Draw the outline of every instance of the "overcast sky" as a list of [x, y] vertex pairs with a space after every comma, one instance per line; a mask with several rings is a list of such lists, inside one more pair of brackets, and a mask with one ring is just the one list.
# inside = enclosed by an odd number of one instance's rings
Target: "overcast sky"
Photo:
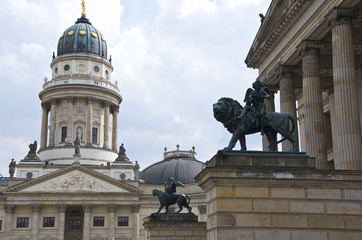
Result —
[[[118, 144], [124, 143], [127, 155], [132, 162], [138, 161], [142, 170], [153, 163], [162, 160], [164, 149], [175, 150], [178, 143], [181, 150], [189, 150], [195, 145], [198, 160], [205, 162], [227, 145], [231, 135], [222, 125], [213, 118], [212, 105], [221, 97], [231, 97], [242, 102], [246, 90], [256, 78], [258, 74], [256, 70], [246, 68], [244, 61], [260, 25], [259, 13], [266, 13], [271, 0], [95, 0], [86, 0], [86, 14], [90, 21], [105, 37], [114, 68], [111, 81], [117, 81], [123, 100], [119, 110]], [[40, 142], [41, 108], [38, 94], [42, 89], [44, 77], [51, 79], [51, 70], [49, 66], [52, 59], [52, 52], [56, 52], [58, 40], [63, 31], [74, 24], [81, 14], [81, 0], [0, 0], [0, 49], [0, 108], [2, 113], [0, 120], [0, 173], [4, 176], [9, 176], [8, 165], [12, 157], [18, 162], [25, 157], [29, 149], [28, 145], [35, 140]], [[261, 137], [259, 133], [247, 138], [248, 150], [261, 150]]]

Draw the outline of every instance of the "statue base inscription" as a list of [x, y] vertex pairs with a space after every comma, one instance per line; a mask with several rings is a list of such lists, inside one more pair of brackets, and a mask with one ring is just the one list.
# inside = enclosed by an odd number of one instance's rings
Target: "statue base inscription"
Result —
[[197, 240], [207, 240], [207, 235], [206, 222], [198, 222], [198, 218], [195, 214], [191, 213], [156, 213], [144, 218], [143, 224], [147, 232], [147, 239], [150, 240], [162, 239], [165, 240], [177, 239], [184, 240], [190, 239]]

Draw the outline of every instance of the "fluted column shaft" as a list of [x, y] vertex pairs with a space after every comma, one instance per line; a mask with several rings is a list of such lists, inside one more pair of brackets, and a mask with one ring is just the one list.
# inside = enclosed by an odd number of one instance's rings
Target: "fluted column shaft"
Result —
[[104, 104], [104, 143], [103, 147], [105, 148], [109, 148], [109, 138], [110, 120], [110, 116], [109, 103], [107, 102], [105, 103]]
[[67, 128], [67, 138], [66, 143], [69, 145], [71, 145], [73, 141], [72, 141], [73, 123], [73, 113], [74, 97], [68, 97], [68, 111]]
[[41, 205], [39, 204], [31, 204], [32, 214], [32, 221], [31, 236], [31, 240], [37, 240], [38, 238], [38, 234], [39, 218], [39, 214], [41, 207]]
[[63, 205], [58, 205], [58, 227], [57, 240], [64, 240], [64, 236], [65, 222], [65, 215], [67, 207], [67, 205], [65, 205], [61, 204]]
[[131, 206], [133, 214], [133, 240], [139, 240], [139, 210], [141, 205], [139, 204], [135, 204]]
[[[275, 92], [270, 90], [269, 89], [270, 93], [270, 99], [265, 99], [264, 104], [265, 102], [266, 110], [264, 111], [269, 112], [275, 112]], [[262, 138], [262, 143], [263, 151], [268, 151], [269, 149], [269, 142], [266, 136], [266, 134], [264, 134]], [[277, 150], [277, 144], [275, 150]]]
[[321, 83], [319, 73], [319, 68], [318, 55], [320, 47], [320, 44], [316, 42], [304, 41], [299, 47], [299, 49], [302, 54], [303, 86], [304, 112], [305, 133], [306, 147], [306, 152], [312, 157], [316, 157], [316, 167], [319, 169], [328, 169], [328, 163], [325, 139], [325, 132], [323, 111], [323, 107], [321, 87]]
[[118, 124], [118, 116], [119, 106], [114, 106], [113, 111], [112, 129], [112, 150], [118, 151], [117, 150], [117, 140]]
[[92, 118], [93, 112], [93, 99], [89, 97], [88, 100], [87, 105], [88, 103], [87, 118], [87, 146], [92, 146]]
[[55, 146], [55, 139], [56, 121], [56, 101], [54, 100], [51, 101], [50, 115], [50, 119], [49, 134], [49, 146]]
[[83, 240], [89, 240], [90, 238], [90, 223], [91, 219], [90, 218], [90, 214], [92, 207], [92, 205], [86, 204], [87, 205], [83, 205], [84, 216], [83, 225]]
[[339, 135], [338, 155], [340, 156], [339, 163], [337, 163], [338, 169], [358, 170], [362, 170], [362, 150], [361, 133], [360, 116], [358, 104], [358, 90], [357, 86], [353, 48], [352, 30], [351, 21], [354, 17], [354, 12], [336, 9], [331, 14], [329, 19], [332, 25], [332, 44], [333, 66], [334, 97], [335, 109], [336, 123]]
[[334, 99], [334, 93], [335, 92], [331, 91], [329, 93], [329, 104], [331, 123], [332, 139], [333, 149], [336, 149], [333, 151], [334, 165], [335, 169], [341, 169], [342, 166], [341, 165], [340, 156], [338, 155], [339, 151], [337, 151], [339, 148], [339, 136], [338, 129], [336, 125], [336, 117]]
[[[293, 134], [297, 141], [298, 143], [298, 128], [297, 121], [296, 106], [296, 102], [294, 90], [294, 69], [288, 66], [282, 66], [280, 70], [280, 75], [279, 73], [280, 81], [279, 79], [280, 93], [280, 109], [281, 113], [284, 113], [289, 115], [294, 119], [295, 127]], [[293, 148], [293, 144], [289, 141], [285, 141], [283, 142], [282, 143], [282, 151], [291, 151]]]
[[358, 94], [359, 108], [360, 118], [361, 132], [362, 130], [362, 67], [359, 67], [357, 73], [357, 78], [356, 76], [357, 82]]
[[47, 104], [43, 103], [42, 104], [42, 114], [41, 131], [40, 148], [41, 149], [43, 149], [47, 147], [47, 143], [48, 127], [48, 108]]
[[112, 240], [114, 239], [115, 229], [115, 212], [117, 208], [117, 205], [108, 205], [108, 240]]
[[5, 204], [4, 207], [5, 215], [6, 213], [5, 220], [5, 227], [4, 240], [11, 240], [12, 234], [12, 221], [13, 215], [15, 208], [15, 206], [11, 204]]

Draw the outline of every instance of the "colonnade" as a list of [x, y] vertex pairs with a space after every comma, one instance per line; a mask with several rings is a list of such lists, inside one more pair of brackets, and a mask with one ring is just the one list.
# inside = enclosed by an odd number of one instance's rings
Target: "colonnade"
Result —
[[[48, 146], [51, 147], [56, 146], [56, 129], [57, 123], [56, 116], [58, 109], [57, 99], [53, 99], [48, 103], [42, 102], [42, 117], [41, 130], [40, 149], [44, 149]], [[110, 113], [113, 116], [112, 121], [112, 144], [111, 149], [117, 151], [118, 114], [119, 110], [119, 106], [112, 104], [107, 101], [103, 101], [102, 105], [104, 112], [104, 118], [103, 135], [104, 139], [103, 144], [101, 147], [106, 148], [110, 148], [109, 136], [110, 122]], [[76, 101], [74, 97], [68, 97], [68, 107], [67, 130], [67, 140], [66, 144], [68, 145], [72, 144], [73, 139], [69, 136], [75, 135], [74, 133], [76, 130], [73, 125], [75, 101]], [[94, 99], [88, 96], [87, 100], [86, 131], [86, 146], [92, 146], [92, 133], [93, 111], [93, 107]], [[50, 111], [50, 120], [48, 120], [49, 113]], [[48, 122], [49, 124], [49, 134], [48, 131]]]
[[[328, 91], [328, 95], [332, 134], [334, 161], [335, 169], [356, 170], [362, 170], [362, 143], [361, 136], [362, 116], [360, 111], [362, 102], [358, 98], [362, 99], [362, 74], [357, 75], [354, 57], [353, 45], [352, 20], [356, 18], [356, 12], [349, 9], [333, 9], [328, 16], [328, 21], [331, 27], [332, 39], [333, 87]], [[320, 169], [328, 169], [328, 162], [326, 144], [326, 134], [323, 105], [319, 59], [320, 51], [323, 47], [323, 43], [319, 41], [303, 40], [297, 48], [302, 64], [302, 82], [303, 108], [304, 112], [302, 116], [298, 116], [300, 121], [303, 121], [303, 128], [299, 131], [304, 133], [304, 143], [306, 154], [316, 158], [316, 167]], [[280, 93], [280, 109], [282, 113], [286, 113], [292, 116], [296, 119], [296, 104], [294, 83], [295, 71], [296, 66], [281, 65], [277, 71]], [[270, 101], [266, 101], [267, 112], [274, 108], [274, 103]], [[287, 151], [292, 148], [286, 140], [282, 147], [282, 151]], [[298, 139], [297, 130], [294, 136]], [[265, 142], [262, 147], [266, 149]]]
[[[30, 240], [39, 240], [39, 222], [41, 222], [41, 219], [39, 219], [39, 214], [41, 210], [41, 204], [31, 204], [30, 207], [32, 211], [31, 222], [31, 229]], [[12, 236], [12, 224], [14, 219], [15, 206], [12, 204], [5, 204], [4, 208], [6, 215], [4, 229], [5, 236], [4, 240], [11, 240]], [[57, 222], [57, 233], [56, 240], [63, 240], [64, 238], [66, 215], [68, 205], [64, 204], [57, 204], [58, 212], [58, 217]], [[114, 204], [107, 205], [108, 210], [107, 223], [108, 221], [107, 236], [107, 240], [113, 240], [115, 236], [115, 232], [116, 212], [118, 205]], [[83, 225], [83, 235], [82, 239], [86, 240], [90, 239], [90, 231], [92, 220], [91, 221], [92, 204], [83, 204], [83, 209], [84, 215], [82, 227]], [[140, 204], [135, 204], [131, 206], [133, 214], [133, 221], [131, 226], [132, 228], [132, 240], [139, 240], [140, 221], [139, 216]]]

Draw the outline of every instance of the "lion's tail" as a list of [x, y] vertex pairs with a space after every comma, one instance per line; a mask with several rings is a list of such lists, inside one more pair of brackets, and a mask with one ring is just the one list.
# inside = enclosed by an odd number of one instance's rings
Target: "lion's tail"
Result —
[[[291, 121], [292, 125], [292, 130], [291, 128], [290, 132], [293, 133], [295, 129], [295, 122], [293, 117], [288, 114], [285, 115], [287, 115], [289, 120]], [[277, 144], [278, 144], [286, 140], [288, 138], [283, 137], [282, 139], [277, 142]]]
[[190, 198], [188, 195], [185, 195], [188, 200], [187, 203], [188, 206], [189, 204], [191, 199]]

